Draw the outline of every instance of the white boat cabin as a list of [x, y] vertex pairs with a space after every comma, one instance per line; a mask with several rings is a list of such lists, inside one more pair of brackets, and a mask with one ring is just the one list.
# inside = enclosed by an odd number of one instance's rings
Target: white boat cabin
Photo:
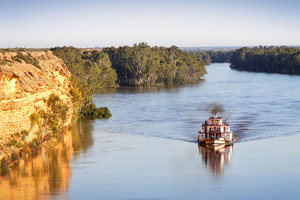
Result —
[[199, 131], [199, 142], [203, 142], [207, 140], [217, 140], [232, 141], [232, 131], [231, 133], [229, 124], [226, 123], [226, 120], [223, 120], [223, 117], [219, 117], [216, 115], [213, 117], [209, 117], [208, 120], [203, 123], [201, 127], [201, 131]]

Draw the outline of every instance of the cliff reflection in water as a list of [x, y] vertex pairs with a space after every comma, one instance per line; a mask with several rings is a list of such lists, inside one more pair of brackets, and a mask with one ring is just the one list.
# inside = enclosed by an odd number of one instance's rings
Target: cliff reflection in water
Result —
[[87, 121], [83, 121], [78, 124], [69, 131], [60, 139], [58, 143], [48, 142], [48, 144], [43, 144], [41, 152], [35, 157], [20, 159], [18, 165], [11, 169], [9, 171], [5, 176], [0, 176], [0, 199], [16, 199], [20, 200], [35, 199], [52, 199], [51, 195], [64, 195], [68, 190], [71, 174], [70, 164], [75, 151], [77, 155], [89, 148], [93, 143], [93, 139], [91, 133], [91, 122]]
[[231, 156], [233, 151], [233, 146], [229, 146], [218, 149], [211, 147], [205, 147], [199, 146], [199, 153], [202, 157], [202, 159], [206, 166], [209, 166], [210, 170], [215, 174], [222, 174], [225, 166], [230, 163]]

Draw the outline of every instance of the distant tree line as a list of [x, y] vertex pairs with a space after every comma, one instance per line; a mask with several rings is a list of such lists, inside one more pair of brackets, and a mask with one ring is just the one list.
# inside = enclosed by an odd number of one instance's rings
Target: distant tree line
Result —
[[230, 67], [233, 69], [250, 71], [257, 72], [279, 73], [288, 74], [295, 74], [300, 75], [300, 49], [295, 47], [286, 47], [284, 46], [280, 47], [268, 46], [260, 47], [249, 48], [245, 47], [235, 50], [232, 55], [230, 59], [230, 63], [231, 63]]
[[177, 85], [195, 83], [200, 80], [202, 76], [206, 73], [205, 63], [193, 53], [186, 52], [181, 50], [175, 46], [169, 48], [163, 47], [151, 47], [145, 43], [135, 44], [133, 47], [126, 46], [117, 48], [112, 47], [102, 50], [109, 55], [112, 64], [112, 68], [115, 69], [118, 76], [118, 84], [123, 85], [135, 85], [139, 86], [156, 85]]
[[18, 48], [2, 48], [0, 49], [0, 53], [13, 52], [39, 52], [48, 51], [51, 49], [47, 48], [20, 48], [16, 47]]
[[228, 63], [229, 61], [230, 56], [232, 55], [233, 51], [221, 51], [211, 50], [207, 51], [198, 50], [194, 51], [198, 58], [201, 58], [206, 64], [213, 63]]

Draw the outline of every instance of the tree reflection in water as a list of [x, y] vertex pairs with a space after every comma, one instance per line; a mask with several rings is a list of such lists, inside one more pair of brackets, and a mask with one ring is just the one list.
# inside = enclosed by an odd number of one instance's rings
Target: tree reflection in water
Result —
[[74, 152], [74, 156], [79, 155], [89, 149], [93, 145], [94, 141], [92, 134], [93, 127], [92, 123], [94, 122], [91, 120], [81, 120], [75, 125], [74, 126], [71, 131], [72, 132], [73, 144]]
[[230, 159], [233, 151], [233, 146], [222, 147], [220, 148], [212, 147], [208, 146], [204, 147], [203, 146], [199, 146], [199, 153], [202, 157], [202, 159], [206, 166], [209, 166], [210, 170], [215, 174], [222, 174], [225, 166], [226, 165], [230, 163]]
[[81, 121], [59, 139], [59, 142], [48, 142], [43, 144], [41, 152], [35, 157], [20, 159], [18, 165], [11, 169], [9, 171], [6, 175], [0, 177], [0, 199], [16, 199], [20, 200], [24, 199], [50, 199], [51, 195], [57, 195], [66, 193], [68, 189], [71, 173], [70, 163], [73, 158], [73, 155], [79, 155], [93, 145], [92, 128], [92, 121]]

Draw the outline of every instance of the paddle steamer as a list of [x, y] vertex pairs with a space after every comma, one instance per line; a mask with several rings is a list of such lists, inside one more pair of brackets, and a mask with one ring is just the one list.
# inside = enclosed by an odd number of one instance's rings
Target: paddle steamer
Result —
[[213, 117], [209, 117], [208, 120], [203, 123], [201, 127], [201, 131], [199, 131], [198, 136], [198, 141], [199, 145], [208, 145], [216, 147], [223, 146], [231, 145], [233, 141], [233, 135], [231, 131], [230, 132], [230, 127], [229, 125], [223, 117], [218, 117], [216, 113]]

